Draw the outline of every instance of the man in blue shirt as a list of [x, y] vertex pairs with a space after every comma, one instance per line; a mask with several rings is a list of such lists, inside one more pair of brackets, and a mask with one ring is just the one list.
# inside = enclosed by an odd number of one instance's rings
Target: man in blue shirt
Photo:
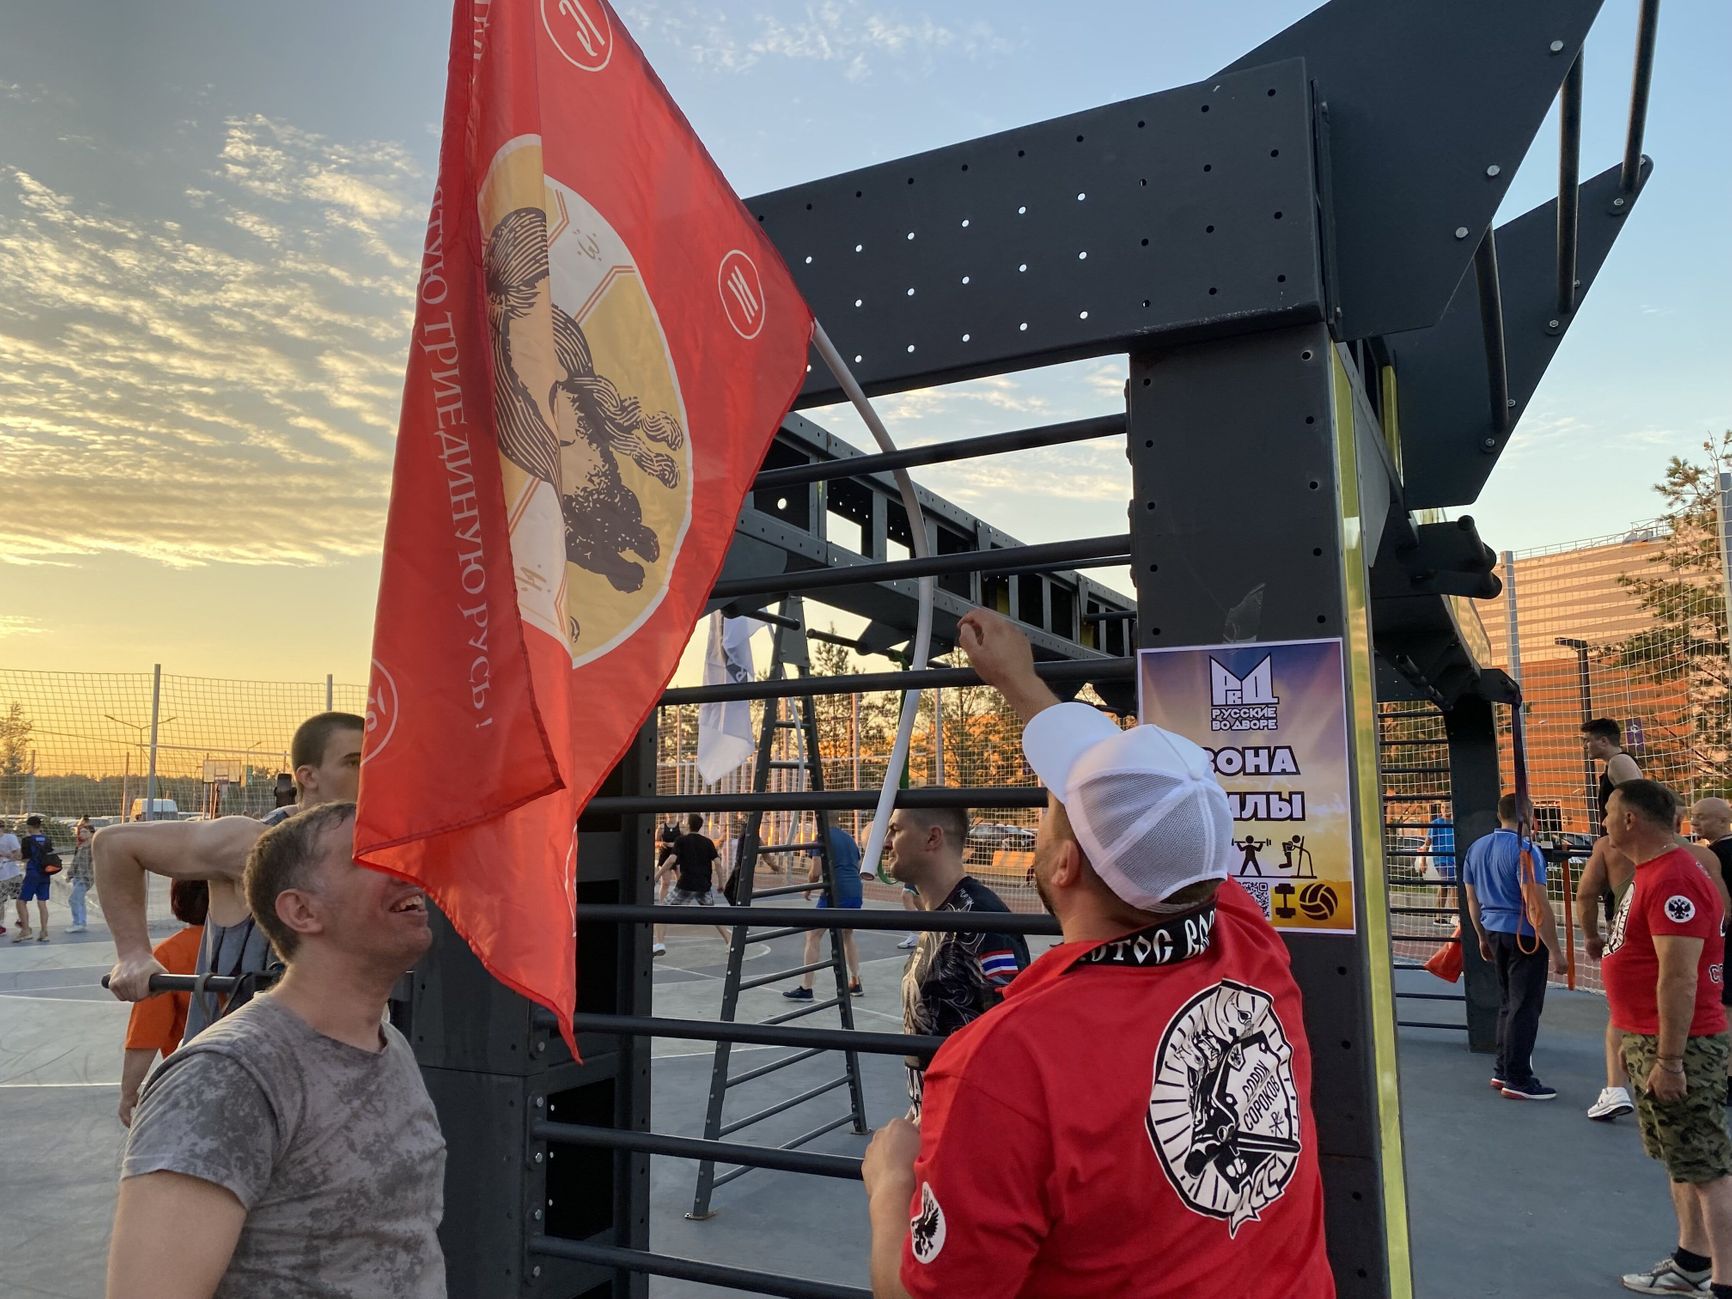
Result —
[[1547, 878], [1545, 861], [1538, 847], [1518, 834], [1520, 812], [1515, 794], [1503, 795], [1498, 804], [1499, 829], [1475, 841], [1466, 852], [1463, 874], [1467, 910], [1477, 936], [1481, 956], [1496, 967], [1500, 993], [1497, 1063], [1490, 1083], [1507, 1098], [1521, 1100], [1551, 1100], [1557, 1093], [1534, 1076], [1531, 1060], [1547, 984], [1548, 950], [1552, 972], [1563, 976], [1566, 967], [1555, 918], [1548, 900], [1541, 932], [1536, 932], [1525, 911], [1521, 885], [1524, 875], [1543, 884]]
[[[833, 906], [845, 909], [861, 909], [863, 905], [862, 857], [857, 843], [841, 826], [833, 823], [828, 826], [827, 837], [836, 897]], [[850, 978], [849, 991], [852, 996], [863, 996], [859, 959], [853, 930], [841, 930], [840, 934]], [[783, 992], [786, 999], [801, 1001], [813, 1000], [815, 971], [808, 970], [797, 987]], [[803, 965], [813, 965], [817, 960], [823, 931], [809, 930], [806, 934]], [[822, 858], [815, 848], [811, 853], [808, 881], [819, 886], [822, 882]], [[828, 892], [819, 890], [816, 907], [826, 908], [832, 905]]]
[[[1456, 910], [1456, 901], [1451, 892], [1456, 880], [1455, 838], [1452, 821], [1442, 815], [1441, 805], [1433, 804], [1431, 808], [1427, 844], [1428, 875], [1438, 881], [1436, 904], [1440, 910], [1447, 909], [1453, 914]], [[1434, 924], [1441, 927], [1451, 927], [1457, 922], [1454, 914], [1435, 916]]]

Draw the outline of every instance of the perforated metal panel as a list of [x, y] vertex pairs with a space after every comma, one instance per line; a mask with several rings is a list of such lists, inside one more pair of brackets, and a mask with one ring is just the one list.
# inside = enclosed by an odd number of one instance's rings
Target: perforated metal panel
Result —
[[[868, 392], [888, 391], [1125, 349], [1132, 340], [1160, 335], [1180, 340], [1322, 318], [1311, 148], [1311, 116], [1302, 61], [1287, 61], [1049, 121], [748, 200], [787, 261], [802, 292]], [[839, 392], [823, 367], [815, 365], [799, 405], [836, 401]]]

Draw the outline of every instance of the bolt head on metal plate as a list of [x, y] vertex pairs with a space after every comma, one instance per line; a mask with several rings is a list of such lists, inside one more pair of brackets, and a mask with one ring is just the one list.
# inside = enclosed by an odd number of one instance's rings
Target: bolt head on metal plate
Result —
[[1560, 321], [1555, 318], [1548, 320], [1548, 328], [1555, 329], [1560, 326]]
[[1552, 54], [1557, 54], [1562, 52], [1565, 47], [1563, 40], [1554, 40], [1549, 44], [1549, 49]]
[[1460, 226], [1455, 229], [1454, 236], [1457, 240], [1464, 239], [1468, 236], [1469, 232], [1468, 228], [1464, 226]]
[[1622, 208], [1625, 204], [1625, 199], [1621, 197], [1613, 198], [1612, 205], [1615, 207]]
[[1501, 167], [1496, 164], [1491, 164], [1486, 169], [1485, 173], [1488, 178], [1495, 178], [1501, 174]]
[[1482, 445], [1487, 450], [1495, 449], [1497, 442], [1496, 438], [1492, 437], [1488, 437], [1483, 440]]

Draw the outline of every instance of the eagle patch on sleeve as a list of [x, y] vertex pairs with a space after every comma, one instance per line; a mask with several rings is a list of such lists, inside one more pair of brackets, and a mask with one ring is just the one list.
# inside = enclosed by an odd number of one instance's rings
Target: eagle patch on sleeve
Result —
[[922, 1182], [919, 1214], [911, 1220], [911, 1250], [915, 1260], [924, 1265], [933, 1262], [939, 1255], [946, 1241], [946, 1225], [942, 1209], [928, 1183]]

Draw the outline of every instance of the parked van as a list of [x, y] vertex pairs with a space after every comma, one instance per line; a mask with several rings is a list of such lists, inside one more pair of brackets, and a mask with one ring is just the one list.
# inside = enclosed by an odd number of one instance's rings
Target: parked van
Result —
[[179, 820], [178, 807], [174, 800], [168, 799], [147, 800], [142, 798], [132, 800], [130, 813], [128, 819], [133, 822], [147, 819], [145, 813], [148, 800], [150, 810], [149, 820]]

